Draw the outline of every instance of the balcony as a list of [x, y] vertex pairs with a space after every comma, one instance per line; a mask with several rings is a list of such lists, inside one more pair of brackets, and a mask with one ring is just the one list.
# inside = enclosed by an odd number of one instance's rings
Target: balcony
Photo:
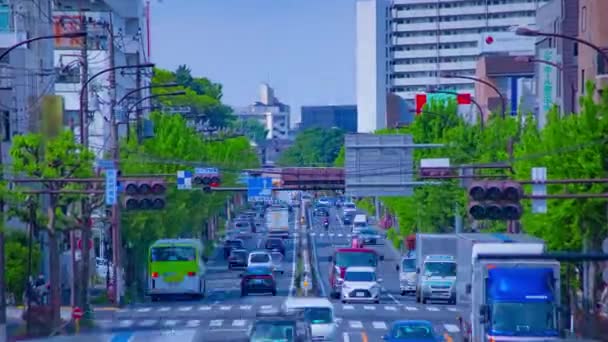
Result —
[[[522, 3], [498, 5], [489, 5], [488, 12], [492, 14], [525, 11], [535, 11], [536, 7], [535, 3]], [[464, 12], [469, 15], [473, 15], [477, 14], [485, 16], [485, 6], [458, 6], [460, 7], [445, 8], [441, 8], [439, 12], [441, 16], [449, 16], [451, 15], [456, 16], [460, 15]], [[414, 9], [412, 10], [400, 10], [396, 12], [398, 18], [414, 18], [437, 17], [437, 9]]]
[[[412, 72], [434, 70], [438, 67], [436, 63], [420, 63], [418, 64], [397, 64], [393, 67], [394, 72]], [[440, 63], [439, 67], [442, 70], [448, 71], [467, 70], [474, 70], [476, 67], [476, 61], [468, 61], [466, 62], [458, 62]]]
[[[437, 36], [411, 36], [409, 37], [397, 37], [394, 41], [393, 46], [403, 45], [430, 44], [437, 44]], [[481, 34], [462, 34], [458, 35], [440, 35], [440, 43], [476, 42], [480, 40]]]
[[[433, 85], [439, 83], [437, 82], [438, 78], [436, 77], [413, 77], [409, 78], [394, 78], [392, 86], [418, 86], [424, 88], [429, 85]], [[444, 85], [457, 84], [468, 84], [474, 82], [461, 79], [453, 79], [439, 78], [440, 84]]]
[[[397, 59], [410, 58], [433, 58], [438, 56], [437, 50], [428, 50], [414, 50], [406, 51], [408, 50], [393, 51], [393, 58]], [[480, 54], [480, 48], [463, 48], [461, 49], [445, 49], [439, 50], [439, 57], [447, 57], [476, 56]]]

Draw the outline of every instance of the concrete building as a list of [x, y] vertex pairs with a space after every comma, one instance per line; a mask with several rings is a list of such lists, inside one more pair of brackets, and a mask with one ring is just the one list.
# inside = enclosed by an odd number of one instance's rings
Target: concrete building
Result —
[[[53, 11], [53, 24], [55, 33], [81, 30], [81, 18], [84, 14], [87, 21], [88, 41], [88, 77], [102, 70], [110, 67], [112, 62], [115, 66], [140, 64], [149, 61], [149, 30], [147, 18], [147, 9], [142, 0], [109, 0], [89, 2], [74, 0], [58, 0]], [[111, 149], [110, 131], [111, 101], [113, 88], [118, 102], [128, 91], [148, 85], [152, 74], [150, 69], [140, 70], [139, 76], [135, 69], [115, 72], [116, 88], [110, 87], [111, 72], [102, 74], [89, 84], [88, 128], [89, 136], [89, 146], [100, 158], [104, 152]], [[83, 61], [81, 54], [81, 40], [61, 39], [55, 42], [55, 68], [59, 74], [54, 91], [65, 98], [65, 124], [73, 126], [78, 135], [80, 123], [79, 111], [80, 105], [81, 74]], [[126, 122], [126, 111], [137, 99], [136, 95], [130, 97], [115, 108], [119, 122]], [[121, 133], [126, 133], [126, 125], [120, 125]], [[147, 96], [148, 92], [142, 90], [141, 97]], [[133, 110], [129, 115], [130, 119], [134, 118], [135, 114]]]
[[[0, 62], [0, 85], [1, 145], [3, 166], [7, 164], [12, 137], [16, 135], [39, 131], [41, 119], [41, 108], [44, 95], [53, 95], [53, 87], [57, 76], [53, 69], [53, 40], [41, 40], [20, 47], [14, 50]], [[0, 0], [0, 52], [4, 52], [8, 48], [29, 38], [48, 35], [52, 34], [52, 22], [50, 16], [52, 1], [44, 0], [34, 2], [28, 1]]]
[[476, 61], [481, 54], [493, 53], [530, 54], [534, 52], [534, 38], [516, 36], [511, 28], [521, 25], [533, 27], [536, 19], [536, 11], [546, 0], [361, 0], [357, 1], [357, 105], [359, 110], [358, 127], [359, 132], [369, 132], [386, 126], [386, 94], [393, 93], [412, 103], [416, 94], [425, 91], [429, 85], [462, 93], [473, 93], [475, 87], [472, 81], [461, 79], [447, 79], [439, 77], [442, 71], [473, 76], [475, 72]]
[[[561, 39], [542, 37], [537, 39], [535, 59], [561, 64], [561, 70], [545, 63], [536, 63], [537, 120], [540, 128], [546, 125], [546, 113], [556, 104], [562, 114], [569, 114], [576, 111], [575, 107], [577, 102], [576, 94], [578, 90], [577, 73], [577, 47], [575, 42]], [[537, 10], [537, 27], [539, 31], [564, 34], [570, 36], [578, 36], [579, 10], [579, 0], [562, 1], [558, 0], [551, 0]]]
[[290, 107], [277, 99], [274, 94], [274, 89], [265, 83], [260, 85], [260, 100], [246, 107], [233, 108], [235, 116], [242, 120], [248, 120], [252, 119], [258, 121], [265, 126], [268, 132], [267, 139], [288, 139], [290, 131]]
[[300, 128], [302, 129], [317, 128], [331, 128], [335, 127], [349, 133], [357, 133], [357, 105], [329, 105], [327, 106], [302, 106], [301, 111], [301, 118], [302, 122]]
[[[602, 0], [579, 0], [579, 24], [578, 37], [591, 43], [599, 47], [606, 53], [608, 53], [608, 21], [604, 17], [608, 12], [608, 1]], [[594, 50], [587, 46], [581, 44], [577, 44], [578, 54], [578, 96], [585, 95], [586, 90], [584, 85], [589, 81], [594, 82], [598, 90], [608, 88], [608, 64], [604, 58]]]
[[[515, 116], [520, 112], [526, 114], [533, 113], [536, 105], [535, 86], [534, 80], [535, 72], [535, 64], [516, 62], [516, 56], [504, 55], [485, 55], [480, 57], [476, 65], [476, 72], [475, 77], [488, 81], [497, 88], [504, 97], [505, 103], [505, 115]], [[499, 95], [492, 89], [486, 85], [476, 82], [475, 87], [476, 100], [481, 106], [484, 116], [484, 121], [487, 121], [489, 112], [501, 113], [502, 109], [502, 101]]]

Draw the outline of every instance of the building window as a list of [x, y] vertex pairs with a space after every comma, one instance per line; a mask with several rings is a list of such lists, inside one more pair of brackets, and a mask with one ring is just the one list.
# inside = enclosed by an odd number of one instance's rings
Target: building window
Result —
[[1, 117], [2, 129], [2, 141], [6, 142], [10, 141], [11, 137], [10, 120], [10, 112], [6, 111], [1, 111], [0, 113]]
[[585, 71], [583, 68], [581, 71], [581, 94], [584, 94], [585, 92]]
[[586, 32], [587, 24], [587, 7], [585, 6], [582, 7], [580, 22], [581, 20], [581, 32]]

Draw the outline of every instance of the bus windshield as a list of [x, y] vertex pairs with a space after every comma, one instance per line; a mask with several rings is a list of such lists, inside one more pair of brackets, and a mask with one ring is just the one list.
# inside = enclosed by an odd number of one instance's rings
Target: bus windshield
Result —
[[340, 267], [362, 266], [366, 266], [377, 267], [377, 255], [372, 252], [340, 252], [336, 254], [336, 265]]
[[196, 258], [196, 253], [195, 248], [186, 246], [169, 246], [165, 247], [156, 247], [152, 248], [151, 253], [151, 262], [176, 261], [194, 261]]

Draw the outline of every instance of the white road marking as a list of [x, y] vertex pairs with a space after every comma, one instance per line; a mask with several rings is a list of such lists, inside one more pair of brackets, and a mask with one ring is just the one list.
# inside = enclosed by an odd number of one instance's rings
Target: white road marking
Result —
[[168, 327], [171, 326], [176, 326], [178, 322], [178, 320], [167, 320], [163, 322], [163, 325]]
[[453, 307], [449, 307], [446, 309], [453, 312], [457, 312], [458, 310], [457, 308]]
[[211, 306], [200, 306], [199, 309], [201, 311], [209, 311], [211, 310]]
[[343, 342], [350, 342], [350, 338], [348, 333], [346, 332], [344, 332], [343, 335]]
[[181, 307], [177, 310], [182, 311], [190, 311], [194, 308], [191, 306], [183, 306], [185, 307]]
[[157, 324], [158, 321], [154, 319], [147, 319], [140, 322], [139, 321], [139, 326], [146, 327], [150, 327], [156, 324]]
[[386, 323], [382, 321], [374, 321], [373, 323], [372, 321], [372, 326], [376, 329], [387, 329]]
[[338, 234], [338, 237], [342, 237], [344, 235], [342, 234]]
[[[292, 257], [292, 273], [290, 277], [290, 281], [288, 297], [290, 297], [294, 294], [295, 290], [295, 284], [296, 262], [296, 246], [298, 246], [298, 235], [294, 235], [294, 244], [292, 248], [293, 252]], [[298, 224], [294, 224], [294, 228], [296, 228], [300, 229], [300, 225]], [[301, 215], [303, 214], [299, 213], [301, 217]]]
[[406, 306], [406, 308], [405, 306], [406, 310], [411, 311], [418, 311], [418, 308], [416, 307]]
[[233, 306], [222, 306], [221, 305], [220, 310], [225, 311], [229, 311], [232, 307]]
[[200, 326], [201, 321], [199, 320], [189, 320], [186, 325], [188, 326], [186, 327], [196, 327]]
[[399, 305], [401, 304], [390, 292], [389, 294], [385, 287], [384, 289], [383, 287], [383, 291], [387, 293], [387, 294], [391, 300], [394, 300], [392, 301], [396, 303], [395, 304]]
[[328, 237], [332, 237], [336, 234], [332, 233], [327, 234], [330, 236]]
[[427, 307], [426, 309], [429, 311], [434, 311], [432, 312], [440, 311], [440, 309], [436, 307]]
[[261, 308], [263, 310], [272, 310], [273, 308], [273, 306], [271, 305], [262, 305]]
[[122, 309], [117, 310], [117, 313], [126, 313], [130, 311], [130, 309], [126, 308]]
[[131, 326], [135, 323], [134, 322], [133, 320], [128, 320], [128, 319], [126, 320], [122, 320], [119, 322], [119, 326], [122, 328], [126, 328]]
[[245, 320], [237, 319], [239, 320], [234, 320], [232, 324], [232, 326], [238, 327], [242, 327], [245, 326], [246, 322]]
[[325, 234], [324, 233], [320, 233], [319, 236], [320, 237], [324, 237]]
[[159, 308], [159, 311], [161, 312], [165, 312], [170, 311], [171, 308], [169, 307], [163, 307]]
[[346, 310], [353, 310], [354, 308], [354, 306], [352, 305], [343, 305], [343, 309]]
[[135, 311], [142, 313], [145, 312], [148, 312], [152, 310], [150, 307], [143, 307], [145, 308], [140, 308]]
[[252, 306], [250, 305], [240, 305], [240, 310], [244, 310], [246, 311], [251, 310]]
[[211, 320], [209, 324], [210, 327], [221, 327], [223, 323], [223, 320], [219, 319], [221, 320]]
[[363, 327], [362, 322], [360, 321], [349, 321], [349, 326], [352, 328], [359, 328], [359, 329]]
[[457, 325], [453, 324], [444, 324], [444, 328], [445, 328], [447, 332], [452, 333], [456, 333], [460, 332], [460, 328]]
[[371, 305], [364, 305], [364, 309], [367, 310], [376, 310], [376, 307]]
[[390, 311], [395, 311], [398, 309], [394, 306], [385, 306], [385, 310]]
[[95, 320], [95, 324], [101, 327], [108, 328], [112, 326], [113, 321], [110, 319], [103, 319], [99, 320]]

